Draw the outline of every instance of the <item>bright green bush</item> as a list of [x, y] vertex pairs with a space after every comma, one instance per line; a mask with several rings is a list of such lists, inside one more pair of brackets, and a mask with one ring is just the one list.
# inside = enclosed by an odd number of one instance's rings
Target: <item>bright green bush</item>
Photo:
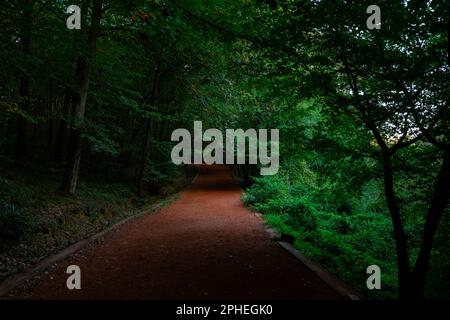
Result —
[[274, 199], [262, 204], [255, 205], [255, 209], [263, 213], [271, 213], [280, 215], [285, 223], [295, 229], [300, 229], [308, 231], [316, 230], [317, 226], [317, 220], [315, 215], [313, 206], [302, 198], [295, 198], [287, 197], [289, 198]]
[[277, 176], [271, 176], [266, 178], [255, 178], [255, 181], [251, 189], [251, 192], [246, 193], [243, 197], [243, 201], [248, 205], [254, 205], [263, 203], [272, 200], [283, 198], [288, 192], [287, 186], [285, 182]]
[[[321, 189], [314, 185], [300, 186], [304, 182], [295, 181], [291, 184], [281, 183], [286, 180], [281, 173], [278, 177], [262, 178], [257, 179], [257, 183], [247, 190], [244, 200], [256, 210], [264, 214], [267, 223], [280, 232], [294, 236], [295, 240], [295, 246], [306, 255], [319, 262], [328, 270], [343, 279], [369, 296], [386, 299], [396, 297], [397, 280], [396, 257], [391, 221], [388, 215], [384, 212], [375, 212], [368, 209], [382, 208], [373, 198], [370, 203], [366, 202], [370, 188], [370, 194], [378, 194], [375, 189], [378, 184], [371, 182], [360, 196], [356, 196], [349, 201], [353, 208], [348, 210], [339, 210], [343, 203], [333, 204], [336, 199], [335, 194], [329, 194], [333, 190], [329, 185]], [[382, 268], [382, 276], [383, 290], [375, 292], [367, 290], [365, 285], [367, 277], [366, 268], [374, 263]], [[356, 213], [353, 207], [359, 209]]]

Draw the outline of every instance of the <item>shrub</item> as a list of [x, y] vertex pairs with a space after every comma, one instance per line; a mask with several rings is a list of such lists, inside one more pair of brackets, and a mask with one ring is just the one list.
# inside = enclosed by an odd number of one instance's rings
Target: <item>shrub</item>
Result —
[[315, 215], [315, 210], [312, 205], [307, 202], [304, 198], [296, 198], [290, 197], [288, 198], [284, 198], [272, 200], [264, 204], [255, 205], [255, 208], [262, 213], [267, 214], [275, 214], [281, 216], [286, 224], [295, 229], [301, 229], [307, 231], [311, 231], [317, 229], [317, 219]]
[[271, 176], [273, 177], [259, 178], [255, 178], [255, 181], [251, 188], [247, 189], [246, 193], [243, 197], [243, 201], [248, 205], [252, 206], [272, 200], [283, 198], [288, 192], [287, 185], [282, 179], [277, 176]]
[[33, 226], [35, 222], [32, 216], [29, 212], [18, 207], [13, 204], [3, 203], [1, 207], [0, 214], [0, 238], [13, 240], [19, 238], [28, 230]]

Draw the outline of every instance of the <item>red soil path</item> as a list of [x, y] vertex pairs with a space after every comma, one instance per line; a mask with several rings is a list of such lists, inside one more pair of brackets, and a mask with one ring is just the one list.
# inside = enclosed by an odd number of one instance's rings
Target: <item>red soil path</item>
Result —
[[[154, 215], [145, 216], [121, 227], [107, 235], [101, 242], [94, 243], [79, 253], [62, 262], [48, 274], [43, 274], [34, 286], [21, 294], [22, 298], [35, 299], [233, 299], [340, 299], [340, 296], [295, 258], [274, 243], [265, 229], [262, 220], [246, 208], [240, 201], [241, 190], [232, 179], [226, 167], [210, 167], [202, 166], [195, 182], [181, 195], [181, 199]], [[80, 265], [82, 272], [82, 290], [69, 291], [66, 287], [66, 267], [73, 264]]]

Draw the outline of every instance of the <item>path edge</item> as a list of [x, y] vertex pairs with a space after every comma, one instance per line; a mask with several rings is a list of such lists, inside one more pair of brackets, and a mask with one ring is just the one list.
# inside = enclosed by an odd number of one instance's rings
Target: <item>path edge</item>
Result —
[[309, 269], [325, 283], [339, 294], [345, 298], [352, 300], [366, 300], [366, 298], [359, 292], [334, 275], [325, 270], [322, 266], [317, 263], [304, 255], [291, 244], [283, 241], [276, 241], [274, 242], [298, 260]]
[[136, 214], [118, 222], [109, 227], [66, 248], [44, 259], [36, 264], [29, 267], [5, 279], [0, 285], [0, 300], [13, 290], [32, 278], [37, 273], [49, 268], [56, 263], [66, 259], [70, 256], [86, 247], [90, 244], [122, 226], [146, 215], [158, 212], [161, 209], [179, 199], [180, 195], [181, 194], [177, 193], [161, 200]]
[[290, 243], [279, 240], [281, 237], [281, 233], [269, 225], [264, 219], [263, 214], [258, 212], [252, 211], [254, 215], [263, 221], [264, 228], [269, 235], [273, 242], [295, 258], [312, 272], [329, 287], [343, 297], [347, 299], [355, 301], [364, 300], [368, 300], [368, 298], [336, 276], [326, 270], [318, 263], [307, 257], [297, 249]]

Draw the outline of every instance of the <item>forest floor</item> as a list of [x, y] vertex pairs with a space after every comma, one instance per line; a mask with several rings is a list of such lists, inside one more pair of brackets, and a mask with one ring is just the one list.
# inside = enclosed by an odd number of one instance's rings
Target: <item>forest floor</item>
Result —
[[172, 174], [159, 190], [149, 192], [144, 196], [138, 197], [133, 190], [134, 185], [128, 182], [104, 181], [92, 170], [80, 179], [76, 196], [67, 196], [58, 192], [61, 169], [54, 165], [48, 165], [45, 170], [29, 164], [20, 167], [6, 163], [0, 159], [0, 284], [6, 279], [38, 263], [48, 257], [78, 242], [102, 231], [119, 222], [142, 213], [159, 203], [165, 203], [169, 196], [179, 192], [191, 183], [195, 173], [190, 170], [180, 170]]
[[[39, 275], [35, 279], [4, 298], [20, 299], [221, 299], [342, 299], [338, 294], [295, 258], [274, 243], [266, 229], [263, 220], [245, 207], [240, 200], [241, 190], [225, 167], [201, 167], [199, 175], [192, 185], [181, 194], [181, 199], [155, 214], [143, 216], [109, 233], [99, 241], [94, 242], [83, 250], [54, 266], [51, 270]], [[68, 290], [66, 286], [67, 275], [65, 271], [69, 265], [78, 265], [81, 269], [81, 290]]]

